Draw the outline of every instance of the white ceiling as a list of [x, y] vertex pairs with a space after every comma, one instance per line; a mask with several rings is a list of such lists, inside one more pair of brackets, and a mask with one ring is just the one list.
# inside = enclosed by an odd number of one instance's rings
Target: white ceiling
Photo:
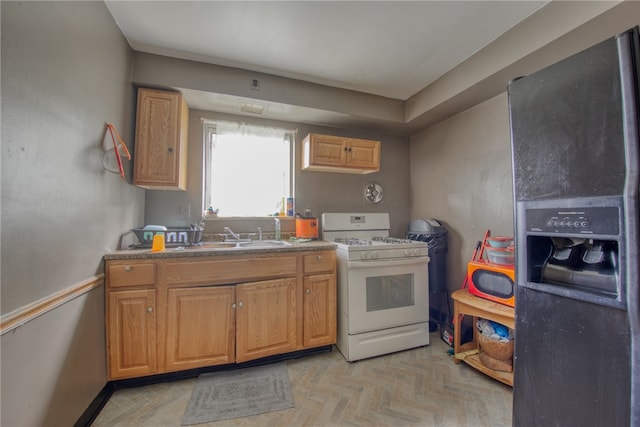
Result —
[[253, 1], [105, 1], [109, 11], [134, 50], [233, 67], [404, 100], [422, 89], [543, 6], [546, 1]]

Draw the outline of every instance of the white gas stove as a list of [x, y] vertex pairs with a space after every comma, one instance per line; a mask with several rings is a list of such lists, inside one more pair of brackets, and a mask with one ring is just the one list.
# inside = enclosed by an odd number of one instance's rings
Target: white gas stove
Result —
[[338, 298], [338, 329], [337, 346], [348, 362], [429, 344], [428, 325], [428, 248], [425, 242], [389, 237], [390, 222], [388, 213], [324, 213], [322, 217], [322, 239], [337, 243]]
[[416, 256], [427, 256], [427, 243], [400, 238], [389, 237], [389, 231], [390, 225], [389, 214], [385, 213], [356, 214], [342, 213], [324, 213], [322, 217], [322, 238], [327, 241], [338, 243], [337, 254], [350, 260], [367, 259], [385, 259], [402, 258]]

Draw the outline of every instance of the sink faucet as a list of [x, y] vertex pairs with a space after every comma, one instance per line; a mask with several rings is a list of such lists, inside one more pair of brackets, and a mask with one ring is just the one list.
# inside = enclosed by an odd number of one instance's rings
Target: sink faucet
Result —
[[278, 218], [274, 218], [275, 224], [275, 240], [280, 240], [281, 238], [281, 226], [280, 219]]
[[238, 241], [241, 240], [239, 235], [235, 233], [228, 227], [224, 227], [225, 232], [227, 232], [232, 236]]
[[262, 227], [257, 227], [259, 239], [261, 242], [262, 238], [262, 231], [263, 231]]

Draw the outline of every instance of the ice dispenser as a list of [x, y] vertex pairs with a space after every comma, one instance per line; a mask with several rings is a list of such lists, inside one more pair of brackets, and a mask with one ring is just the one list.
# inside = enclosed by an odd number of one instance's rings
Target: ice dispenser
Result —
[[563, 209], [553, 208], [529, 208], [525, 213], [527, 255], [523, 261], [522, 271], [526, 272], [526, 281], [523, 285], [533, 289], [589, 302], [621, 308], [625, 306], [624, 290], [621, 285], [619, 270], [619, 239], [618, 208], [614, 206]]

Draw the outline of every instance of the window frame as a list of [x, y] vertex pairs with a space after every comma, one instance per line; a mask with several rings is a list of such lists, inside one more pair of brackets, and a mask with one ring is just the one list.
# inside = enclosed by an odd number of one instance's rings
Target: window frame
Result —
[[[203, 170], [202, 189], [203, 211], [212, 206], [211, 193], [209, 186], [211, 182], [211, 176], [212, 174], [210, 162], [213, 139], [216, 135], [217, 125], [217, 121], [203, 120], [203, 159], [202, 166]], [[244, 125], [268, 128], [275, 128], [284, 130], [285, 136], [289, 143], [289, 196], [284, 196], [295, 198], [295, 172], [296, 168], [295, 161], [295, 138], [297, 131], [274, 126], [257, 125], [240, 121], [226, 120], [224, 122], [232, 122]], [[269, 216], [251, 215], [245, 215], [241, 218], [266, 218]], [[227, 216], [221, 215], [222, 218], [233, 218], [239, 216]]]

